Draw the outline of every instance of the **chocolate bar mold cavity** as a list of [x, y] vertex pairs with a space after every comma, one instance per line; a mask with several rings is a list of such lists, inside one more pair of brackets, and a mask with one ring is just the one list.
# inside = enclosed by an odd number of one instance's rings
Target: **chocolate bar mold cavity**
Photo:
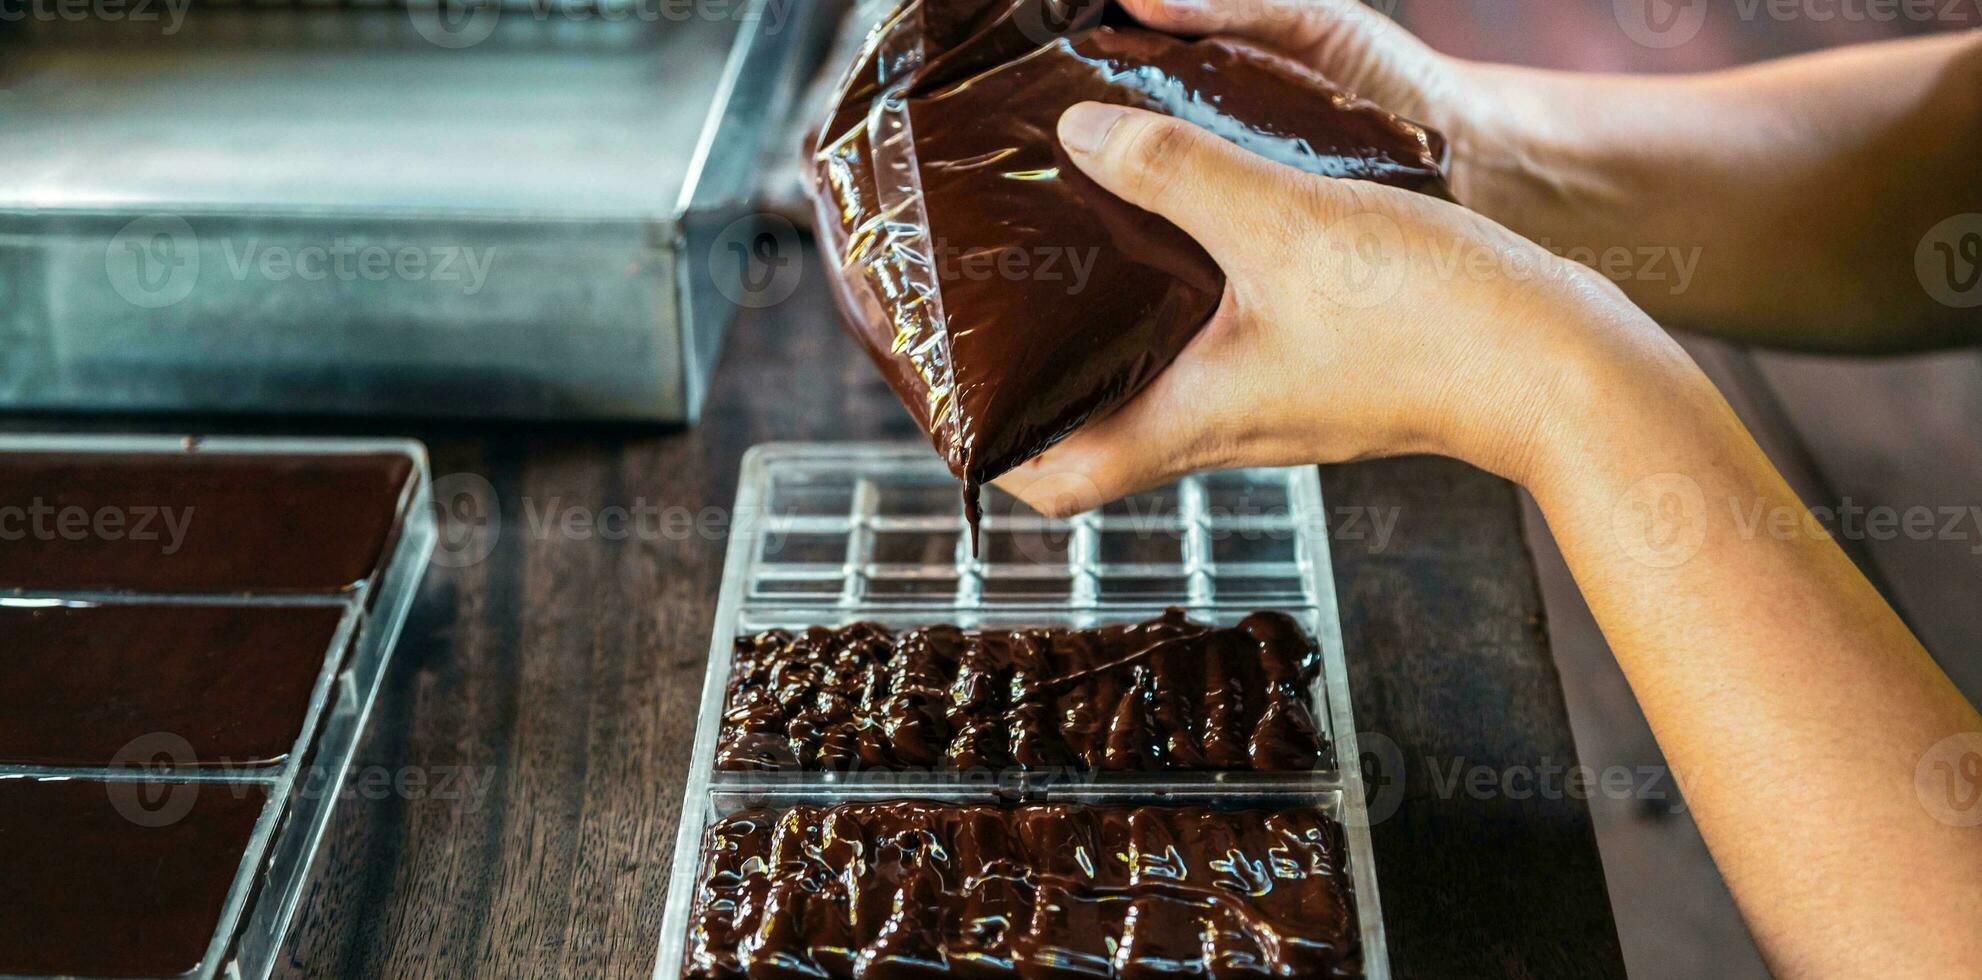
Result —
[[[131, 835], [91, 845], [80, 836], [50, 846], [91, 847], [90, 868], [112, 875], [119, 847], [136, 854], [163, 841], [172, 847], [173, 881], [154, 880], [138, 867], [97, 924], [51, 919], [41, 927], [43, 947], [0, 961], [0, 980], [29, 975], [262, 979], [272, 970], [383, 675], [437, 538], [425, 447], [412, 441], [255, 438], [0, 436], [0, 473], [36, 477], [0, 486], [36, 488], [51, 467], [110, 486], [103, 473], [193, 474], [189, 484], [239, 503], [243, 485], [275, 489], [272, 511], [310, 499], [310, 492], [282, 495], [283, 480], [340, 486], [355, 472], [365, 491], [333, 513], [356, 520], [358, 546], [326, 557], [334, 567], [319, 575], [302, 554], [267, 564], [305, 571], [287, 587], [214, 592], [215, 579], [196, 568], [175, 579], [171, 562], [157, 562], [135, 579], [84, 582], [63, 575], [10, 577], [0, 596], [0, 622], [23, 625], [47, 645], [106, 662], [96, 676], [80, 669], [41, 674], [69, 689], [47, 692], [30, 727], [0, 725], [0, 787], [89, 829], [161, 827], [163, 836]], [[323, 528], [323, 515], [304, 515], [300, 525], [249, 512], [208, 540], [273, 556], [294, 545], [281, 530]], [[118, 914], [139, 915], [149, 908], [184, 934], [167, 941], [146, 927], [133, 932], [109, 923]], [[34, 697], [33, 677], [0, 670], [0, 702]], [[229, 482], [214, 475], [253, 471], [258, 460], [276, 483]], [[204, 689], [170, 673], [176, 667], [217, 673]], [[138, 506], [155, 494], [133, 498], [114, 494], [91, 506]], [[126, 672], [108, 662], [126, 655], [151, 658]], [[218, 568], [254, 568], [256, 563], [222, 555]], [[89, 717], [63, 717], [86, 701], [97, 708]], [[215, 655], [214, 646], [240, 650], [234, 662]], [[265, 673], [242, 658], [268, 656]], [[180, 488], [165, 479], [149, 485], [152, 491]], [[0, 905], [34, 898], [0, 894]], [[190, 706], [183, 695], [196, 689], [201, 702]]]
[[946, 624], [893, 626], [867, 619], [840, 626], [774, 626], [741, 636], [735, 644], [715, 765], [727, 773], [1017, 773], [1029, 777], [1208, 772], [1293, 774], [1328, 768], [1323, 728], [1313, 715], [1321, 661], [1308, 624], [1284, 613], [1217, 614], [1218, 623], [1199, 622], [1175, 607], [1154, 618], [1090, 628], [991, 623], [968, 629]]
[[175, 977], [195, 974], [212, 954], [213, 924], [242, 902], [236, 871], [274, 817], [270, 784], [128, 780], [42, 779], [0, 776], [0, 887], [0, 974], [109, 977]]
[[330, 685], [357, 622], [357, 611], [338, 605], [71, 602], [0, 599], [0, 636], [8, 637], [8, 656], [0, 661], [0, 764], [53, 767], [270, 768], [287, 762], [307, 729], [309, 715]]
[[[786, 832], [779, 843], [795, 860], [748, 866], [744, 875], [727, 874], [737, 844], [739, 821], [839, 812], [869, 824], [868, 815], [906, 807], [940, 813], [938, 821], [956, 824], [972, 816], [978, 847], [1001, 840], [991, 825], [1021, 823], [1045, 813], [1072, 829], [1061, 851], [1039, 862], [1040, 845], [996, 863], [996, 875], [1010, 880], [1065, 887], [1072, 904], [1087, 904], [1102, 896], [1133, 902], [1154, 895], [1188, 899], [1202, 881], [1155, 882], [1168, 866], [1185, 870], [1185, 878], [1204, 877], [1185, 847], [1147, 850], [1133, 866], [1102, 868], [1103, 863], [1128, 859], [1121, 853], [1099, 858], [1080, 854], [1078, 829], [1108, 822], [1143, 846], [1178, 843], [1165, 829], [1193, 821], [1237, 837], [1270, 835], [1296, 827], [1311, 836], [1300, 847], [1309, 864], [1295, 880], [1275, 880], [1276, 889], [1299, 893], [1315, 882], [1298, 880], [1316, 873], [1328, 875], [1324, 906], [1285, 925], [1310, 927], [1305, 957], [1269, 959], [1280, 971], [1257, 970], [1253, 975], [1362, 977], [1389, 980], [1390, 972], [1366, 825], [1348, 806], [1342, 790], [1293, 795], [1175, 794], [1093, 789], [1068, 790], [1037, 802], [1014, 804], [955, 787], [939, 787], [915, 795], [790, 789], [718, 790], [688, 803], [682, 820], [696, 828], [675, 862], [655, 980], [741, 974], [711, 973], [704, 968], [710, 947], [704, 916], [723, 896], [712, 893], [727, 887], [748, 887], [749, 873], [788, 873], [800, 863], [831, 858], [831, 849], [817, 847], [816, 835]], [[876, 837], [869, 866], [854, 866], [850, 876], [866, 885], [866, 875], [905, 872], [966, 858], [938, 832]], [[971, 949], [971, 938], [990, 938], [967, 922], [942, 917], [944, 910], [978, 905], [968, 897], [919, 894], [915, 904], [938, 918], [914, 923], [928, 930], [898, 939], [931, 939], [950, 955], [978, 953], [995, 962], [995, 950]], [[795, 932], [836, 920], [832, 912], [814, 908], [802, 915], [788, 908], [777, 911], [776, 925], [749, 941], [758, 954], [822, 952], [829, 977], [851, 975], [830, 958], [836, 950], [811, 947]], [[1265, 909], [1235, 895], [1235, 901], [1205, 901], [1193, 908], [1169, 908], [1178, 915], [1168, 928], [1181, 936], [1217, 928], [1221, 920], [1266, 918]], [[1033, 933], [1020, 941], [1026, 953], [1053, 953], [1045, 931], [1015, 920], [1009, 930]], [[946, 849], [895, 867], [888, 849], [932, 846]], [[1046, 902], [1026, 899], [1023, 886], [1003, 896], [1038, 922]], [[1251, 873], [1280, 875], [1294, 870], [1288, 845], [1276, 848], [1274, 869], [1251, 865]], [[887, 897], [912, 891], [921, 875], [906, 873], [876, 890]], [[1066, 975], [1115, 976], [1105, 960]], [[814, 897], [830, 907], [842, 876]], [[939, 874], [918, 884], [954, 885], [966, 879]], [[896, 949], [879, 950], [927, 960], [929, 951]], [[1113, 880], [1124, 871], [1145, 882], [1142, 887]], [[1124, 826], [1137, 814], [1149, 817], [1134, 832]], [[1016, 851], [1027, 850], [1019, 834], [1004, 840]], [[714, 944], [718, 963], [727, 944], [719, 933]], [[1088, 925], [1109, 932], [1103, 916], [1095, 915]], [[1107, 949], [1115, 934], [1091, 937]], [[729, 911], [750, 916], [756, 902]], [[872, 976], [894, 976], [881, 963]], [[883, 915], [896, 907], [890, 901], [877, 907]], [[755, 896], [777, 903], [777, 892]], [[1246, 852], [1241, 840], [1231, 850]]]
[[[740, 808], [908, 800], [1008, 806], [1046, 803], [1231, 809], [1322, 808], [1342, 829], [1361, 938], [1364, 977], [1388, 978], [1389, 972], [1332, 572], [1323, 500], [1316, 469], [1254, 470], [1196, 476], [1067, 520], [1048, 519], [995, 490], [988, 491], [982, 551], [972, 553], [947, 465], [924, 444], [841, 443], [759, 445], [743, 463], [656, 969], [659, 980], [683, 977], [685, 947], [709, 826]], [[737, 640], [767, 631], [841, 628], [868, 622], [894, 632], [949, 625], [962, 630], [1087, 629], [1179, 617], [1208, 628], [1232, 628], [1260, 613], [1287, 618], [1312, 640], [1318, 669], [1302, 693], [1325, 751], [1304, 771], [1096, 771], [1091, 767], [904, 767], [904, 771], [725, 771], [717, 762]]]
[[695, 901], [682, 975], [697, 980], [758, 974], [769, 966], [792, 975], [883, 978], [927, 975], [921, 964], [966, 961], [1013, 976], [1053, 967], [1053, 975], [1362, 977], [1362, 950], [1341, 828], [1323, 808], [1305, 805], [1228, 809], [1199, 806], [1115, 806], [1057, 803], [1006, 806], [901, 801], [749, 806], [714, 823]]
[[0, 467], [0, 504], [17, 508], [24, 531], [0, 551], [0, 590], [51, 590], [193, 594], [321, 594], [353, 591], [376, 573], [394, 530], [414, 464], [407, 455], [391, 453], [242, 453], [222, 451], [209, 444], [192, 453], [42, 452], [11, 454]]

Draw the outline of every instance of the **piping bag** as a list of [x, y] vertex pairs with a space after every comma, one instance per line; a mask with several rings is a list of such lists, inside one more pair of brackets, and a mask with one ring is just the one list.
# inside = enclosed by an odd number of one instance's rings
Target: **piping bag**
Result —
[[835, 95], [812, 159], [818, 233], [844, 326], [858, 340], [964, 486], [965, 511], [976, 550], [980, 487], [1130, 400], [1166, 368], [1214, 314], [1223, 294], [1225, 276], [1203, 248], [1165, 219], [1124, 202], [1088, 178], [1070, 161], [1055, 135], [1059, 115], [1078, 101], [1097, 101], [1158, 111], [1197, 124], [1255, 153], [1317, 175], [1367, 180], [1446, 197], [1444, 137], [1362, 100], [1291, 60], [1234, 41], [1179, 38], [1145, 29], [1103, 0], [904, 0], [873, 30]]

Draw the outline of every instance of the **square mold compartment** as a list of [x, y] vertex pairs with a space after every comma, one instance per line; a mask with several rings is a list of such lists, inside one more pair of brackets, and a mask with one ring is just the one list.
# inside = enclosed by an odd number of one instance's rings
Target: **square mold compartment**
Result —
[[[831, 802], [903, 799], [1012, 803], [1049, 801], [1255, 808], [1283, 805], [1322, 806], [1343, 826], [1362, 931], [1366, 977], [1389, 977], [1337, 608], [1318, 470], [1249, 470], [1193, 477], [1068, 520], [1050, 520], [988, 489], [982, 555], [969, 552], [956, 481], [928, 447], [918, 444], [769, 444], [745, 456], [692, 759], [656, 977], [678, 978], [707, 825], [739, 807], [783, 799]], [[871, 621], [898, 628], [950, 623], [967, 628], [1037, 626], [1089, 627], [1148, 620], [1175, 606], [1197, 622], [1228, 627], [1256, 610], [1292, 615], [1320, 647], [1320, 674], [1309, 692], [1311, 712], [1328, 746], [1318, 769], [1304, 772], [1021, 773], [738, 773], [714, 769], [735, 639], [761, 631]]]
[[1052, 597], [1051, 608], [1105, 612], [1121, 607], [1194, 607], [1268, 601], [1277, 609], [1316, 608], [1333, 617], [1334, 600], [1318, 475], [1313, 470], [1246, 470], [1192, 477], [1068, 520], [1048, 519], [994, 488], [987, 488], [979, 553], [973, 555], [962, 516], [958, 486], [938, 460], [918, 447], [888, 444], [774, 445], [754, 449], [747, 459], [737, 504], [738, 528], [725, 573], [725, 595], [740, 605], [834, 604], [842, 608], [899, 606], [909, 610], [990, 610], [1035, 606], [1039, 595]]

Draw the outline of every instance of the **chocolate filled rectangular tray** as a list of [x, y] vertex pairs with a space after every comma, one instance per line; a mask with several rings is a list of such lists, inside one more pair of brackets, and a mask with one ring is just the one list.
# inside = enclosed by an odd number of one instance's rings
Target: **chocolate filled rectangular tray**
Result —
[[[1328, 838], [1329, 879], [1342, 885], [1345, 938], [1290, 937], [1318, 959], [1259, 960], [1228, 929], [1259, 924], [1259, 907], [1187, 901], [1149, 904], [1165, 888], [1119, 891], [1098, 865], [1077, 882], [1042, 872], [1028, 852], [999, 865], [1017, 884], [1016, 908], [1040, 924], [1001, 938], [970, 931], [1000, 916], [974, 915], [938, 924], [936, 948], [868, 951], [864, 968], [877, 977], [922, 957], [947, 962], [955, 975], [1011, 976], [1020, 963], [1056, 964], [1071, 976], [1127, 975], [1172, 955], [1128, 933], [1138, 919], [1096, 918], [1073, 940], [1040, 918], [1072, 901], [1130, 908], [1140, 896], [1165, 932], [1204, 938], [1199, 950], [1239, 976], [1284, 965], [1281, 975], [1389, 976], [1362, 782], [1356, 745], [1318, 474], [1314, 469], [1240, 471], [1194, 477], [1067, 520], [1047, 519], [999, 491], [988, 491], [981, 553], [971, 553], [952, 475], [925, 445], [776, 443], [752, 450], [743, 466], [655, 976], [728, 976], [728, 940], [704, 932], [705, 915], [728, 916], [720, 888], [742, 887], [720, 868], [751, 822], [875, 814], [905, 807], [921, 822], [1014, 825], [1044, 807], [1082, 827], [1116, 827], [1122, 814], [1148, 811], [1135, 824], [1173, 840], [1186, 814], [1210, 821], [1193, 833], [1241, 835], [1297, 824]], [[741, 954], [762, 968], [784, 951], [837, 977], [838, 939], [810, 949], [800, 936], [761, 931]], [[803, 914], [825, 932], [856, 900], [847, 894]], [[1140, 941], [1142, 951], [1113, 965], [1090, 957]], [[1216, 875], [1184, 859], [1174, 868], [1198, 887]], [[801, 834], [780, 841], [785, 855], [818, 853]], [[752, 900], [781, 893], [767, 877]]]
[[761, 975], [773, 965], [785, 975], [883, 978], [928, 975], [922, 964], [951, 964], [965, 976], [1159, 976], [1360, 977], [1362, 952], [1339, 824], [1317, 808], [1223, 810], [1200, 806], [975, 805], [905, 801], [743, 809], [715, 823], [692, 917], [683, 975], [702, 980]]
[[264, 978], [268, 976], [435, 539], [426, 454], [417, 442], [378, 440], [0, 436], [0, 711], [0, 980], [22, 977]]

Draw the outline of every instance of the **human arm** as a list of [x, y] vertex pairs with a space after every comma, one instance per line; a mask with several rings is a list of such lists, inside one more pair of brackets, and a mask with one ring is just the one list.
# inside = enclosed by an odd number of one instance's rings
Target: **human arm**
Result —
[[1194, 5], [1158, 0], [1125, 0], [1126, 7], [1154, 27], [1194, 34], [1228, 34], [1281, 50], [1380, 103], [1446, 132], [1453, 143], [1453, 184], [1460, 201], [1551, 250], [1599, 268], [1659, 322], [1747, 342], [1811, 351], [1882, 352], [1982, 343], [1982, 284], [1955, 293], [1966, 305], [1950, 305], [1922, 282], [1937, 273], [1963, 283], [1982, 263], [1962, 249], [1971, 230], [1982, 250], [1982, 213], [1971, 226], [1944, 226], [1951, 217], [1982, 212], [1982, 30], [1847, 48], [1718, 72], [1659, 76], [1560, 72], [1468, 61], [1439, 54], [1383, 16], [1349, 0], [1212, 0]]
[[[1982, 958], [1982, 827], [1956, 827], [1922, 803], [1914, 781], [1948, 738], [1982, 731], [1982, 720], [1831, 540], [1795, 520], [1793, 533], [1778, 534], [1773, 516], [1804, 511], [1715, 390], [1673, 341], [1607, 281], [1458, 206], [1377, 186], [1312, 177], [1259, 159], [1187, 125], [1143, 112], [1078, 107], [1061, 126], [1073, 160], [1110, 191], [1169, 218], [1200, 241], [1228, 274], [1227, 297], [1211, 323], [1149, 390], [999, 482], [1037, 508], [1073, 513], [1190, 471], [1245, 465], [1291, 465], [1427, 452], [1459, 457], [1532, 489], [1664, 749], [1711, 850], [1769, 961], [1784, 976], [1961, 975]], [[1437, 258], [1453, 250], [1494, 260], [1451, 267]]]

